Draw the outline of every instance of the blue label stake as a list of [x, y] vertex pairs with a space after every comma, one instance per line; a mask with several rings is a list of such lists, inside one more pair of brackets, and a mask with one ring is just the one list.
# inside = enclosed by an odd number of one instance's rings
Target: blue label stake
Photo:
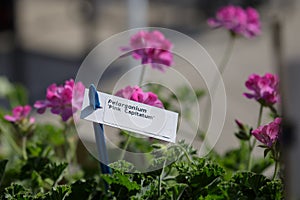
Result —
[[[103, 174], [111, 174], [111, 168], [107, 165], [108, 163], [108, 155], [106, 147], [104, 132], [103, 124], [93, 122], [94, 131], [95, 135], [96, 142], [99, 159], [100, 163], [101, 171]], [[99, 109], [101, 109], [99, 97], [95, 86], [92, 84], [89, 88], [89, 95], [90, 105], [94, 110]]]

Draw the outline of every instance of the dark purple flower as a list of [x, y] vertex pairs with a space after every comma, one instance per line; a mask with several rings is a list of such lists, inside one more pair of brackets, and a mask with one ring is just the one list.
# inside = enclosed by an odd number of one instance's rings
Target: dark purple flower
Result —
[[274, 121], [266, 125], [261, 126], [256, 129], [252, 131], [252, 135], [258, 140], [264, 144], [269, 147], [273, 147], [272, 146], [278, 139], [281, 127], [280, 128], [281, 122], [281, 118], [276, 118]]
[[251, 74], [245, 84], [246, 86], [253, 93], [244, 93], [244, 95], [248, 98], [253, 98], [255, 99], [264, 105], [270, 106], [277, 102], [278, 102], [279, 98], [278, 89], [279, 80], [277, 76], [269, 73], [267, 73], [263, 76], [260, 76], [256, 74]]

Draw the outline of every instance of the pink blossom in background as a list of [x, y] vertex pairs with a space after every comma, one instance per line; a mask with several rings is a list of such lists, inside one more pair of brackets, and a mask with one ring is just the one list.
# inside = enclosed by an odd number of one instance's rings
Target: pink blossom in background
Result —
[[16, 123], [19, 123], [25, 120], [26, 119], [28, 119], [30, 124], [33, 124], [35, 121], [36, 120], [32, 117], [28, 117], [31, 111], [31, 106], [27, 105], [23, 106], [16, 106], [12, 111], [12, 115], [5, 115], [4, 118], [5, 120]]
[[249, 38], [254, 37], [260, 34], [261, 34], [261, 26], [259, 13], [253, 8], [250, 7], [246, 9], [247, 19], [247, 27], [244, 35]]
[[118, 91], [115, 95], [120, 97], [124, 98], [138, 102], [152, 106], [154, 106], [160, 108], [164, 108], [163, 103], [158, 99], [157, 95], [151, 92], [144, 92], [142, 89], [137, 86], [131, 87], [132, 86], [127, 86], [127, 87]]
[[171, 52], [172, 44], [169, 40], [168, 41], [165, 37], [161, 32], [156, 30], [151, 32], [141, 30], [130, 38], [130, 46], [121, 48], [122, 51], [132, 51], [131, 53], [134, 59], [141, 60], [141, 64], [151, 64], [153, 69], [157, 69], [164, 72], [165, 67], [170, 67], [173, 63], [173, 56]]
[[245, 96], [250, 99], [253, 98], [255, 99], [264, 105], [270, 106], [277, 102], [278, 102], [279, 98], [278, 90], [279, 80], [277, 76], [269, 73], [267, 73], [263, 76], [260, 76], [256, 74], [251, 74], [245, 84], [245, 86], [253, 93], [244, 93], [244, 97]]
[[[80, 109], [83, 100], [85, 87], [84, 86], [81, 82], [79, 82], [75, 84], [73, 79], [72, 79], [65, 81], [65, 85], [60, 85], [58, 86], [55, 84], [50, 85], [47, 89], [46, 99], [44, 100], [37, 101], [34, 105], [35, 108], [37, 108], [37, 112], [41, 114], [44, 113], [47, 108], [50, 108], [50, 111], [54, 114], [61, 115], [63, 121], [67, 121], [76, 111]], [[73, 98], [73, 103], [72, 101]]]
[[248, 38], [251, 38], [256, 36], [260, 34], [261, 32], [261, 26], [259, 13], [253, 8], [250, 7], [246, 9], [244, 9], [238, 6], [229, 5], [221, 8], [218, 10], [215, 18], [209, 18], [207, 21], [208, 25], [213, 28], [217, 28], [222, 27], [236, 34], [242, 35]]
[[273, 147], [272, 146], [278, 139], [281, 127], [280, 128], [281, 122], [281, 118], [276, 118], [274, 121], [266, 125], [258, 127], [257, 129], [252, 131], [252, 135], [258, 140], [269, 147]]

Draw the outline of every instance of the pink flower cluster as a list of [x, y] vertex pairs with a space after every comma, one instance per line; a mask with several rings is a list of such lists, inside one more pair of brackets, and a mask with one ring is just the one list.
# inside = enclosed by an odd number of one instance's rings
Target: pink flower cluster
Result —
[[250, 75], [248, 79], [245, 84], [245, 85], [248, 89], [252, 91], [252, 93], [244, 93], [244, 95], [248, 98], [253, 98], [255, 99], [264, 105], [268, 106], [272, 105], [278, 101], [279, 100], [279, 96], [278, 91], [279, 80], [277, 76], [269, 73], [267, 73], [263, 76], [260, 76], [256, 74], [254, 74]]
[[138, 86], [130, 87], [132, 86], [128, 86], [123, 89], [119, 90], [115, 95], [120, 97], [138, 102], [152, 106], [154, 106], [160, 108], [164, 108], [163, 103], [158, 99], [157, 95], [151, 92], [145, 92], [140, 88]]
[[[67, 121], [76, 111], [80, 109], [83, 100], [85, 87], [84, 86], [81, 82], [79, 82], [75, 84], [73, 79], [72, 79], [65, 81], [65, 85], [60, 85], [58, 86], [55, 84], [50, 85], [47, 89], [46, 99], [44, 100], [37, 101], [34, 105], [35, 108], [37, 108], [37, 112], [41, 114], [44, 113], [47, 108], [48, 108], [52, 109], [50, 111], [54, 114], [61, 115], [63, 121]], [[73, 105], [72, 102], [72, 96], [73, 98]]]
[[172, 45], [170, 41], [166, 39], [164, 35], [160, 32], [156, 30], [151, 32], [144, 31], [142, 30], [137, 33], [131, 37], [130, 42], [130, 47], [121, 48], [122, 51], [132, 51], [131, 53], [134, 59], [141, 60], [142, 64], [151, 64], [152, 68], [157, 69], [164, 72], [164, 66], [170, 67], [173, 63], [173, 56], [171, 52]]
[[32, 117], [28, 117], [31, 111], [31, 106], [27, 105], [23, 106], [16, 106], [12, 111], [12, 115], [5, 115], [4, 118], [5, 120], [16, 123], [21, 123], [25, 121], [26, 120], [28, 120], [29, 124], [33, 124], [35, 121], [36, 120]]
[[249, 38], [255, 37], [261, 33], [261, 29], [260, 18], [259, 14], [255, 9], [250, 7], [246, 9], [244, 9], [238, 6], [234, 6], [230, 5], [221, 8], [217, 11], [216, 18], [212, 18], [208, 19], [208, 23], [210, 27], [217, 28], [222, 27], [236, 34], [239, 34]]
[[269, 147], [273, 147], [272, 146], [278, 139], [281, 127], [280, 128], [281, 122], [281, 118], [276, 118], [274, 121], [266, 125], [258, 127], [257, 129], [252, 131], [252, 135], [258, 140]]

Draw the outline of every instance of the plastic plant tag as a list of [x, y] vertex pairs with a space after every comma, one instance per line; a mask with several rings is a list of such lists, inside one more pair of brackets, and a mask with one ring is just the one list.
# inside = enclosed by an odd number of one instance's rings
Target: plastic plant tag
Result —
[[90, 101], [88, 93], [88, 89], [86, 89], [81, 113], [81, 119], [103, 124], [122, 129], [133, 132], [138, 133], [144, 136], [151, 137], [166, 141], [176, 143], [176, 134], [178, 117], [178, 113], [151, 106], [144, 104], [119, 97], [100, 92], [98, 92], [99, 100], [101, 103], [101, 107], [94, 110], [90, 105]]

